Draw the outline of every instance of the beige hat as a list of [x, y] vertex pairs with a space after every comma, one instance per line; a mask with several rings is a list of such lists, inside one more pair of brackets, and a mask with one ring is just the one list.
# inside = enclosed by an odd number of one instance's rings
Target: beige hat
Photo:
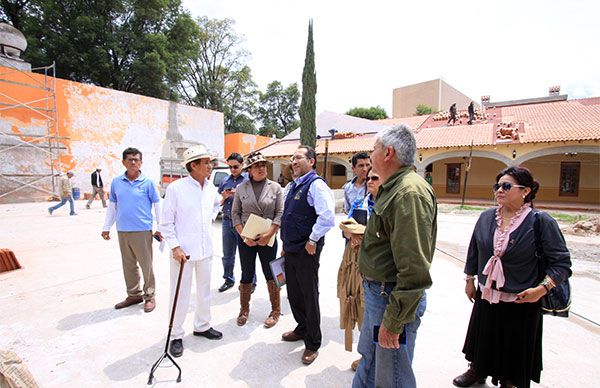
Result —
[[247, 169], [254, 164], [261, 162], [268, 162], [263, 155], [259, 152], [252, 152], [247, 156], [245, 164], [244, 163], [243, 169]]
[[351, 218], [341, 221], [340, 225], [339, 226], [342, 231], [345, 231], [354, 234], [364, 234], [365, 230], [365, 225], [359, 224], [355, 219]]
[[180, 164], [184, 167], [189, 163], [197, 160], [206, 158], [213, 159], [213, 156], [208, 150], [205, 146], [200, 144], [201, 145], [196, 145], [191, 147], [187, 149], [183, 152], [183, 157], [184, 161]]

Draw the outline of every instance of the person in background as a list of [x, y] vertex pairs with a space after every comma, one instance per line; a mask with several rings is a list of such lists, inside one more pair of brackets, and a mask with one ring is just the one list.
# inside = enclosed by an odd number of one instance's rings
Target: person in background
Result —
[[431, 186], [413, 170], [416, 150], [416, 141], [411, 129], [402, 124], [381, 130], [377, 135], [371, 158], [374, 172], [378, 174], [382, 182], [360, 246], [358, 262], [363, 279], [363, 286], [365, 297], [365, 312], [358, 345], [358, 350], [362, 357], [353, 380], [352, 387], [416, 387], [416, 381], [412, 366], [417, 330], [426, 308], [425, 290], [433, 284], [429, 270], [434, 253], [437, 227], [437, 207], [435, 195]]
[[[131, 147], [124, 150], [122, 156], [122, 164], [126, 169], [125, 173], [113, 179], [111, 183], [109, 202], [101, 237], [106, 240], [110, 240], [110, 230], [116, 221], [116, 226], [127, 293], [126, 299], [116, 304], [114, 309], [120, 309], [144, 302], [144, 311], [148, 313], [155, 309], [155, 279], [153, 270], [152, 229], [153, 224], [152, 209], [154, 209], [155, 219], [158, 226], [160, 219], [160, 198], [155, 183], [141, 172], [142, 162], [142, 151]], [[140, 268], [144, 279], [143, 292], [140, 288]], [[153, 234], [157, 240], [162, 240], [161, 232], [157, 231]]]
[[322, 339], [320, 324], [319, 283], [318, 272], [320, 255], [324, 245], [324, 236], [335, 224], [335, 207], [333, 193], [322, 178], [316, 174], [317, 154], [311, 146], [301, 145], [296, 150], [291, 159], [294, 181], [290, 183], [285, 200], [281, 229], [288, 296], [293, 315], [297, 323], [296, 329], [283, 333], [281, 340], [291, 342], [304, 340], [305, 348], [301, 360], [305, 365], [309, 365], [317, 358]]
[[448, 121], [447, 124], [450, 124], [451, 121], [453, 126], [454, 124], [455, 126], [457, 112], [456, 103], [453, 103], [449, 109], [449, 114], [450, 116]]
[[347, 213], [352, 205], [357, 199], [361, 199], [365, 197], [367, 193], [366, 184], [366, 179], [367, 173], [371, 167], [371, 163], [369, 155], [364, 152], [360, 152], [353, 155], [351, 159], [352, 169], [355, 176], [343, 186], [344, 196], [344, 212]]
[[72, 185], [70, 179], [74, 176], [74, 172], [69, 171], [65, 175], [61, 175], [59, 179], [59, 184], [61, 200], [59, 204], [48, 208], [48, 212], [51, 216], [55, 210], [65, 205], [68, 200], [70, 207], [70, 215], [72, 216], [77, 215], [74, 208], [74, 203], [72, 189]]
[[475, 119], [475, 110], [474, 103], [475, 102], [471, 101], [468, 107], [468, 114], [469, 116], [468, 125], [472, 125]]
[[[364, 291], [362, 287], [362, 278], [358, 269], [358, 253], [363, 236], [362, 233], [352, 233], [349, 231], [344, 231], [344, 236], [347, 240], [342, 260], [338, 272], [338, 285], [337, 292], [340, 303], [340, 328], [345, 330], [345, 349], [352, 352], [352, 331], [356, 325], [360, 329], [362, 325], [364, 314]], [[367, 220], [372, 213], [377, 193], [381, 183], [378, 175], [371, 170], [370, 168], [366, 178], [367, 190], [368, 194], [363, 198], [357, 199], [352, 205], [348, 214], [348, 219], [352, 218], [355, 212], [364, 212]], [[352, 361], [351, 368], [354, 372], [357, 369], [360, 359]]]
[[280, 301], [280, 291], [275, 283], [269, 262], [276, 258], [277, 250], [277, 239], [272, 246], [267, 246], [270, 239], [275, 236], [281, 224], [281, 219], [283, 212], [283, 190], [279, 184], [267, 179], [267, 161], [260, 152], [252, 152], [246, 159], [245, 170], [249, 172], [249, 179], [238, 186], [235, 194], [231, 213], [234, 227], [240, 236], [244, 226], [251, 214], [273, 221], [270, 229], [266, 232], [254, 239], [240, 238], [239, 249], [242, 272], [240, 283], [240, 311], [236, 321], [239, 326], [245, 325], [248, 318], [253, 278], [256, 279], [255, 270], [256, 256], [259, 256], [261, 267], [266, 280], [271, 304], [271, 312], [264, 322], [266, 328], [273, 327], [278, 321], [281, 314]]
[[193, 335], [205, 337], [210, 340], [220, 340], [223, 334], [210, 326], [210, 285], [213, 249], [212, 240], [212, 223], [217, 217], [221, 199], [214, 185], [208, 181], [212, 168], [210, 152], [202, 144], [188, 148], [183, 154], [184, 160], [182, 164], [190, 175], [174, 182], [167, 187], [161, 220], [160, 228], [165, 240], [171, 249], [170, 272], [170, 311], [172, 311], [180, 266], [184, 264], [178, 300], [171, 335], [170, 352], [173, 357], [180, 357], [183, 353], [183, 340], [184, 333], [183, 324], [189, 308], [193, 273], [195, 272], [196, 297]]
[[92, 191], [91, 195], [86, 205], [86, 209], [90, 209], [90, 205], [91, 205], [95, 198], [96, 194], [98, 194], [104, 208], [106, 208], [106, 202], [105, 195], [103, 187], [104, 187], [102, 179], [100, 174], [101, 172], [101, 168], [97, 168], [91, 175], [91, 179]]
[[[466, 358], [470, 363], [469, 370], [452, 380], [455, 386], [464, 387], [484, 383], [487, 376], [491, 376], [493, 384], [505, 388], [519, 387], [524, 388], [530, 387], [531, 381], [539, 383], [542, 369], [542, 329], [541, 298], [571, 275], [570, 254], [558, 224], [549, 214], [535, 211], [532, 207], [539, 185], [526, 167], [517, 166], [504, 169], [496, 177], [493, 190], [498, 206], [484, 211], [476, 223], [468, 250], [465, 268], [466, 279], [465, 292], [469, 300], [474, 303], [463, 349]], [[548, 268], [542, 268], [542, 264], [536, 254], [536, 233], [534, 227], [537, 217], [539, 224], [539, 234]]]

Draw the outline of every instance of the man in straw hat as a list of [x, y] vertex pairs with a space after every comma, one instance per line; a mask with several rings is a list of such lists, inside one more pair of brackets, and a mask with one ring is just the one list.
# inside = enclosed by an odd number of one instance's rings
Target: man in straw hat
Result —
[[196, 305], [193, 334], [213, 340], [221, 339], [223, 334], [210, 326], [210, 280], [213, 250], [212, 237], [212, 224], [218, 213], [221, 198], [213, 184], [208, 181], [212, 168], [211, 160], [212, 156], [204, 145], [196, 145], [187, 149], [183, 154], [184, 161], [182, 165], [186, 168], [190, 175], [171, 183], [167, 188], [163, 206], [160, 229], [164, 238], [172, 251], [170, 267], [170, 312], [172, 308], [180, 265], [185, 262], [171, 336], [170, 352], [173, 357], [180, 357], [183, 353], [182, 339], [184, 335], [183, 325], [189, 306], [191, 290], [192, 274], [195, 270], [196, 284]]

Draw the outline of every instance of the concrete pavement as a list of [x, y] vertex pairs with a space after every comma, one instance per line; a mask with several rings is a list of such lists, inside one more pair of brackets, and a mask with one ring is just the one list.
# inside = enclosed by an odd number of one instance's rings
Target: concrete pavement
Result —
[[[51, 216], [46, 213], [47, 203], [12, 204], [0, 205], [0, 248], [12, 248], [24, 269], [0, 274], [0, 348], [12, 350], [22, 357], [40, 385], [46, 387], [145, 387], [150, 367], [163, 351], [168, 322], [168, 256], [160, 252], [155, 242], [155, 273], [157, 281], [157, 309], [146, 315], [140, 305], [115, 311], [113, 305], [124, 298], [125, 290], [116, 235], [109, 243], [99, 238], [105, 211], [95, 202], [91, 210], [85, 210], [83, 202], [77, 201], [78, 216], [70, 217], [63, 207]], [[266, 330], [261, 324], [271, 309], [262, 273], [258, 275], [259, 283], [252, 300], [249, 320], [245, 327], [238, 327], [235, 322], [239, 308], [238, 293], [235, 288], [221, 294], [216, 291], [222, 282], [222, 269], [220, 257], [215, 256], [212, 269], [212, 325], [224, 333], [223, 341], [211, 341], [191, 335], [194, 305], [190, 307], [185, 326], [184, 355], [177, 360], [183, 370], [182, 383], [175, 384], [176, 368], [161, 367], [156, 373], [155, 387], [349, 387], [354, 373], [348, 368], [358, 354], [344, 351], [342, 330], [338, 328], [339, 305], [336, 296], [337, 271], [343, 250], [343, 242], [339, 230], [328, 233], [321, 261], [320, 278], [323, 345], [316, 361], [308, 367], [301, 363], [302, 344], [285, 343], [280, 340], [282, 332], [293, 329], [294, 323], [284, 289], [282, 293], [283, 317], [275, 327]], [[471, 307], [463, 292], [462, 262], [476, 217], [440, 214], [438, 248], [432, 267], [434, 286], [428, 293], [428, 306], [417, 340], [414, 367], [420, 387], [452, 387], [451, 379], [464, 371], [467, 365], [461, 352]], [[541, 387], [594, 387], [600, 377], [600, 327], [574, 316], [568, 319], [546, 317], [544, 323], [544, 368]], [[573, 277], [574, 300], [573, 310], [600, 323], [597, 299], [600, 281], [592, 276]], [[220, 225], [218, 221], [214, 226], [216, 253], [221, 253]], [[238, 262], [235, 269], [238, 280], [240, 270]]]

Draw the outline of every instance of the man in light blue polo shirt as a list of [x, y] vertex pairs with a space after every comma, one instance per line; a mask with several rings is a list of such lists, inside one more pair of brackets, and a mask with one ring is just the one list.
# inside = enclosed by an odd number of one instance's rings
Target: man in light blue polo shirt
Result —
[[[123, 164], [126, 169], [125, 173], [113, 179], [111, 184], [109, 202], [104, 226], [101, 236], [106, 240], [110, 240], [110, 229], [116, 220], [118, 237], [126, 286], [128, 295], [125, 300], [116, 304], [114, 308], [119, 309], [144, 302], [144, 312], [152, 312], [155, 307], [155, 281], [152, 264], [152, 229], [153, 219], [151, 210], [154, 206], [155, 217], [158, 225], [160, 212], [160, 199], [156, 186], [152, 180], [143, 175], [141, 171], [142, 161], [142, 152], [135, 148], [128, 148], [123, 151]], [[143, 294], [140, 288], [140, 267], [144, 279]], [[161, 232], [157, 231], [153, 234], [157, 239], [162, 240]]]

